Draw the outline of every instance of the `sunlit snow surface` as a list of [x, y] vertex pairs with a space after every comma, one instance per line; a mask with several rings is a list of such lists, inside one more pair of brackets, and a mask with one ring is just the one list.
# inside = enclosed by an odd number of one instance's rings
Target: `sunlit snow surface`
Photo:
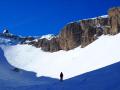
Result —
[[46, 35], [41, 36], [41, 38], [39, 39], [47, 38], [45, 39], [50, 40], [55, 37], [53, 34], [50, 34]]
[[65, 77], [64, 77], [65, 79], [73, 77], [90, 71], [98, 69], [103, 67], [120, 61], [120, 34], [118, 34], [114, 36], [107, 36], [109, 35], [104, 36], [104, 35], [91, 44], [84, 48], [82, 48], [78, 47], [72, 50], [68, 51], [60, 51], [52, 53], [42, 51], [40, 48], [36, 48], [32, 46], [28, 45], [24, 45], [6, 46], [1, 46], [4, 52], [5, 56], [10, 64], [14, 66], [28, 71], [32, 71], [37, 73], [37, 76], [46, 76], [55, 78], [59, 78], [59, 73], [62, 72], [64, 73]]

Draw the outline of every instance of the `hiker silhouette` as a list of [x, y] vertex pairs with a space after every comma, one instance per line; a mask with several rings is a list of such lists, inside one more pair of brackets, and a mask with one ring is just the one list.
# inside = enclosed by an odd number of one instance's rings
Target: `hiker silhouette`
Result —
[[63, 79], [63, 73], [61, 71], [60, 76], [60, 80], [62, 83]]

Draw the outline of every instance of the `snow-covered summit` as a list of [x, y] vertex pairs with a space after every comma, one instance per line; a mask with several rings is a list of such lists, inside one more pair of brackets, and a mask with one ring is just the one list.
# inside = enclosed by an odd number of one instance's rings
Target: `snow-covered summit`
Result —
[[96, 17], [92, 18], [84, 19], [82, 20], [86, 20], [93, 19], [93, 20], [99, 18], [108, 18], [108, 15], [103, 15], [101, 16]]
[[28, 41], [30, 42], [30, 41], [34, 40], [34, 37], [30, 36], [24, 37], [26, 36], [16, 35], [11, 33], [6, 29], [4, 29], [3, 32], [0, 33], [0, 44], [7, 45], [13, 45], [22, 44]]
[[73, 22], [73, 21], [66, 24], [76, 23], [79, 23], [83, 20], [92, 20], [104, 18], [108, 18], [110, 16], [106, 15], [102, 15], [100, 16], [96, 16], [98, 17], [84, 19], [78, 20]]
[[3, 34], [9, 33], [10, 32], [6, 29], [4, 29], [3, 32]]
[[98, 17], [102, 18], [108, 18], [110, 16], [106, 15], [103, 15]]
[[56, 36], [52, 34], [49, 34], [47, 35], [40, 36], [42, 37], [39, 39], [47, 38], [45, 39], [50, 40], [55, 37], [56, 37]]

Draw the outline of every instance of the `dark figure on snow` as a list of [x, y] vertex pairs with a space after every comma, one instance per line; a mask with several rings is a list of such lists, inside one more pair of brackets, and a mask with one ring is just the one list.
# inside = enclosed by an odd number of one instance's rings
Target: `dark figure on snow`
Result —
[[60, 76], [60, 80], [62, 83], [63, 79], [63, 73], [61, 71]]

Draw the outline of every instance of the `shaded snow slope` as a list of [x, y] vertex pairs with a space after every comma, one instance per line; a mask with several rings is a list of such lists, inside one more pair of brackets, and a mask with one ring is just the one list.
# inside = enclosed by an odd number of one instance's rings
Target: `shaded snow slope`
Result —
[[[51, 85], [50, 89], [48, 90], [120, 90], [120, 62], [116, 63], [112, 65], [105, 67], [101, 69], [97, 70], [87, 73], [84, 74], [73, 78], [67, 80], [62, 83], [58, 83], [55, 85]], [[35, 86], [34, 89], [32, 86], [32, 90], [34, 90]]]
[[[8, 88], [4, 87], [0, 88], [0, 90], [120, 90], [120, 68], [119, 70], [120, 66], [120, 62], [116, 63], [112, 65], [105, 67], [101, 69], [97, 70], [87, 73], [83, 74], [84, 75], [79, 75], [79, 76], [68, 79], [62, 82], [56, 81], [53, 79], [50, 80], [54, 82], [52, 83], [46, 83], [40, 84], [42, 83], [31, 85], [26, 85], [22, 86], [10, 87]], [[48, 78], [44, 78], [44, 80], [48, 80]], [[41, 83], [41, 80], [40, 81]]]
[[14, 90], [11, 88], [15, 87], [13, 88], [24, 86], [24, 87], [32, 85], [45, 85], [43, 84], [47, 85], [51, 83], [51, 84], [56, 82], [57, 80], [45, 77], [43, 77], [37, 78], [35, 75], [35, 73], [29, 72], [28, 72], [21, 70], [18, 72], [13, 71], [14, 67], [9, 64], [4, 56], [4, 53], [0, 47], [0, 90]]
[[28, 45], [24, 45], [6, 46], [1, 46], [9, 63], [14, 66], [28, 71], [32, 71], [38, 74], [36, 75], [39, 76], [46, 76], [55, 78], [59, 78], [59, 73], [62, 72], [63, 72], [65, 76], [64, 79], [70, 78], [90, 71], [98, 69], [106, 66], [120, 61], [120, 34], [118, 34], [114, 36], [102, 36], [97, 40], [88, 46], [84, 48], [81, 48], [79, 47], [69, 51], [60, 51], [52, 53], [47, 52], [43, 52], [40, 48], [36, 48], [32, 46]]

